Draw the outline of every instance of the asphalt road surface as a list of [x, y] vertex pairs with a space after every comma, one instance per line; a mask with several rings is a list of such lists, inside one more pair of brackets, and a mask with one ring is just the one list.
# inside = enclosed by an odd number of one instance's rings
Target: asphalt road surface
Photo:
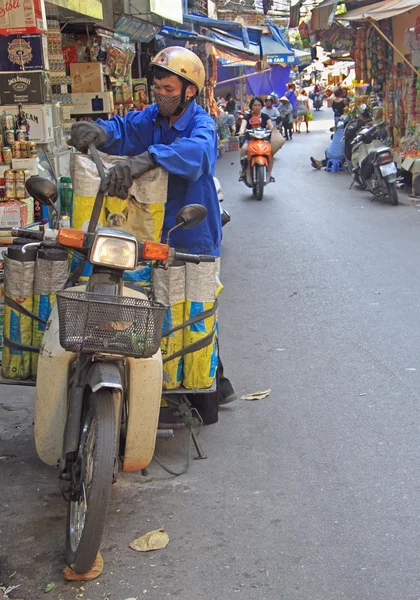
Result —
[[[368, 193], [349, 187], [349, 176], [312, 170], [309, 156], [321, 158], [328, 141], [326, 107], [313, 121], [311, 134], [302, 133], [286, 144], [275, 162], [276, 183], [268, 186], [262, 203], [253, 199], [249, 189], [238, 182], [238, 153], [226, 153], [216, 167], [233, 221], [224, 229], [222, 274], [225, 286], [220, 311], [222, 356], [239, 395], [272, 388], [269, 398], [252, 402], [239, 400], [221, 410], [219, 424], [203, 428], [201, 438], [209, 459], [193, 463], [187, 475], [172, 479], [154, 463], [147, 476], [122, 474], [114, 489], [102, 550], [106, 568], [95, 583], [67, 584], [62, 579], [64, 538], [65, 504], [60, 495], [55, 470], [42, 465], [36, 455], [32, 435], [32, 389], [5, 387], [0, 388], [1, 468], [0, 583], [19, 586], [9, 597], [30, 600], [47, 597], [56, 600], [148, 599], [210, 600], [416, 600], [420, 599], [419, 540], [419, 510], [420, 242], [420, 212], [404, 198], [398, 207], [370, 201]], [[149, 554], [133, 552], [128, 545], [135, 537], [163, 525], [171, 536], [168, 548]], [[179, 433], [174, 441], [158, 443], [158, 452], [169, 464], [180, 467], [185, 457], [185, 436]], [[53, 581], [56, 585], [46, 597], [44, 587]]]

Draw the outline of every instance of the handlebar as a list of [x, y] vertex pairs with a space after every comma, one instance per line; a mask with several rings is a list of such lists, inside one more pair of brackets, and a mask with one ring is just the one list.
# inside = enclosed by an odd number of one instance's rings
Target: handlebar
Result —
[[32, 239], [36, 240], [41, 241], [44, 239], [44, 232], [42, 231], [33, 231], [21, 228], [13, 228], [12, 231], [12, 236], [14, 237], [18, 237]]
[[175, 260], [184, 262], [188, 262], [196, 264], [203, 262], [215, 262], [216, 257], [212, 256], [204, 255], [197, 255], [179, 252], [175, 252]]
[[[48, 229], [45, 231], [37, 231], [18, 228], [12, 230], [12, 237], [20, 237], [35, 240], [40, 242], [44, 245], [51, 247], [53, 244], [59, 247], [76, 248], [80, 252], [87, 254], [91, 246], [93, 234], [78, 232], [78, 230], [65, 229], [55, 230]], [[197, 264], [204, 262], [215, 262], [216, 256], [200, 255], [178, 252], [172, 249], [170, 256], [170, 262], [175, 261], [187, 262]], [[68, 237], [67, 233], [72, 231], [79, 235]], [[156, 257], [150, 259], [159, 261], [163, 259]], [[64, 235], [67, 239], [67, 240], [60, 236]], [[167, 248], [169, 246], [163, 245]], [[160, 243], [158, 246], [162, 246]]]

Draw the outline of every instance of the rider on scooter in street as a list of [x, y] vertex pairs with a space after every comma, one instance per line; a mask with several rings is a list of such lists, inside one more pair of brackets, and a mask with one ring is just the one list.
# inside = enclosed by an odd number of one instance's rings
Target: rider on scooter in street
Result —
[[[216, 126], [213, 120], [194, 100], [203, 89], [205, 76], [204, 67], [201, 61], [193, 52], [181, 47], [169, 47], [159, 52], [151, 62], [154, 87], [155, 103], [142, 111], [131, 112], [123, 118], [117, 115], [108, 121], [99, 120], [95, 123], [79, 122], [73, 126], [69, 143], [80, 151], [85, 151], [90, 143], [95, 144], [100, 150], [109, 154], [131, 157], [117, 163], [109, 172], [106, 184], [107, 194], [126, 199], [133, 180], [159, 165], [169, 172], [168, 192], [162, 236], [162, 240], [166, 240], [168, 232], [174, 226], [177, 212], [185, 205], [200, 202], [208, 211], [207, 219], [194, 229], [176, 231], [171, 238], [172, 245], [194, 254], [220, 255], [221, 225], [219, 202], [213, 179], [217, 154]], [[220, 357], [217, 375], [218, 387], [216, 392], [203, 395], [209, 404], [225, 404], [237, 398], [231, 384], [223, 375], [223, 366]]]

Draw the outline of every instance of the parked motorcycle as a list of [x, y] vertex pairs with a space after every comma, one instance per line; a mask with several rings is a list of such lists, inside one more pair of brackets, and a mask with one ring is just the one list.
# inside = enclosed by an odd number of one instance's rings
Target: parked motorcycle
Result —
[[264, 128], [259, 127], [254, 129], [250, 129], [245, 132], [244, 138], [248, 140], [247, 156], [242, 158], [240, 162], [245, 162], [244, 168], [245, 176], [244, 184], [253, 189], [253, 193], [258, 200], [262, 200], [265, 186], [270, 183], [269, 164], [270, 158], [272, 151], [270, 139], [271, 137], [271, 131]]
[[322, 94], [318, 93], [316, 94], [314, 94], [313, 101], [313, 108], [317, 111], [319, 111], [323, 105], [323, 98]]
[[370, 192], [373, 196], [388, 199], [392, 205], [398, 205], [397, 180], [397, 170], [391, 149], [381, 141], [387, 135], [384, 131], [384, 122], [369, 127], [364, 125], [359, 121], [349, 121], [346, 126], [344, 134], [346, 139], [345, 150], [345, 157], [349, 172], [355, 181]]
[[[56, 292], [57, 300], [47, 324], [39, 357], [35, 405], [35, 441], [38, 454], [44, 463], [54, 466], [58, 463], [62, 495], [68, 503], [66, 531], [66, 562], [73, 570], [82, 573], [90, 569], [97, 555], [106, 518], [112, 483], [116, 481], [120, 460], [123, 471], [130, 472], [145, 469], [153, 459], [156, 437], [165, 437], [168, 431], [157, 429], [161, 402], [163, 369], [160, 345], [166, 307], [153, 301], [144, 292], [123, 286], [123, 272], [136, 269], [142, 261], [157, 261], [157, 265], [164, 268], [176, 261], [197, 263], [215, 261], [214, 257], [193, 255], [175, 251], [167, 243], [138, 242], [133, 235], [120, 229], [104, 228], [96, 229], [105, 194], [98, 191], [87, 232], [66, 228], [42, 231], [14, 230], [15, 235], [36, 240], [23, 247], [66, 248], [77, 253], [93, 266], [92, 274], [86, 284]], [[29, 194], [43, 204], [53, 206], [58, 196], [56, 185], [40, 177], [32, 177], [26, 182]], [[180, 228], [186, 229], [196, 226], [206, 218], [207, 212], [202, 205], [188, 205], [178, 212], [173, 230]], [[105, 174], [96, 148], [90, 147], [91, 153], [102, 179]], [[189, 429], [200, 457], [204, 457], [199, 446], [194, 431]]]

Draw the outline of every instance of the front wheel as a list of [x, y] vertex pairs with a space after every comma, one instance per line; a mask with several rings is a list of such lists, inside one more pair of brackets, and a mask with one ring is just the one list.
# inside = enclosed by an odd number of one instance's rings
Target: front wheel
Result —
[[267, 168], [263, 165], [256, 165], [255, 170], [255, 175], [254, 194], [257, 200], [261, 201], [263, 197], [264, 189], [265, 169]]
[[80, 480], [80, 494], [78, 500], [69, 502], [68, 506], [66, 532], [66, 562], [75, 572], [84, 573], [89, 571], [93, 564], [100, 546], [103, 529], [106, 519], [112, 484], [115, 455], [116, 426], [115, 411], [112, 396], [110, 390], [102, 390], [90, 396], [88, 411], [85, 418], [80, 438], [78, 457], [81, 469]]
[[399, 202], [397, 189], [396, 184], [397, 183], [393, 182], [386, 181], [387, 189], [387, 194], [391, 204], [394, 205], [398, 205]]

